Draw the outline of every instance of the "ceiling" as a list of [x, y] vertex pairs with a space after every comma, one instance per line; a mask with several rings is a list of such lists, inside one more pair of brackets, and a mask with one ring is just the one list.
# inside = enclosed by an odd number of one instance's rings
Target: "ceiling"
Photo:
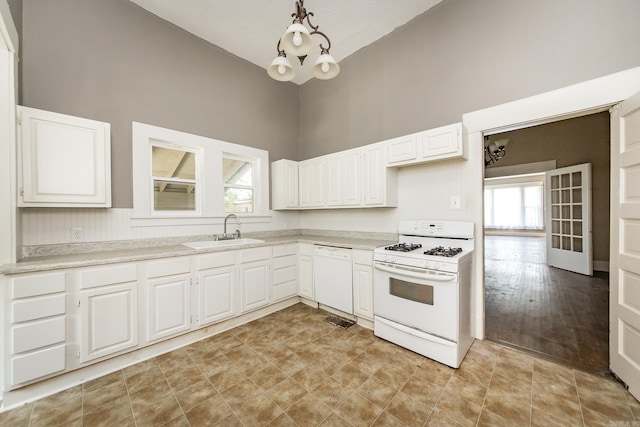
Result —
[[[129, 0], [156, 15], [235, 55], [266, 69], [277, 54], [276, 48], [278, 40], [292, 20], [291, 14], [295, 12], [295, 0]], [[308, 0], [304, 5], [308, 12], [314, 12], [311, 22], [330, 38], [332, 46], [330, 54], [339, 62], [353, 53], [377, 40], [438, 4], [443, 0]], [[312, 78], [310, 70], [320, 52], [317, 46], [301, 67], [296, 58], [290, 58], [296, 72], [294, 83], [301, 84]], [[321, 37], [313, 36], [316, 43], [323, 41]]]

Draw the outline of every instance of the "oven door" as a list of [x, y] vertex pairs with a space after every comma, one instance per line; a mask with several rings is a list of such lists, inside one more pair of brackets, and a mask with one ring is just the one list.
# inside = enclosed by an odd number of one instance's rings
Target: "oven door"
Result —
[[378, 316], [454, 342], [458, 340], [458, 285], [457, 274], [410, 267], [376, 261], [374, 275], [374, 314]]

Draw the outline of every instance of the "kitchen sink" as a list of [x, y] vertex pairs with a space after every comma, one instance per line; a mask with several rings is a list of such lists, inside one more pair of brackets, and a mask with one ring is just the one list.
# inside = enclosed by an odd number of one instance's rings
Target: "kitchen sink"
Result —
[[216, 240], [206, 241], [199, 241], [184, 243], [181, 245], [196, 249], [203, 249], [233, 246], [251, 244], [263, 243], [263, 240], [248, 238], [241, 238], [239, 239]]

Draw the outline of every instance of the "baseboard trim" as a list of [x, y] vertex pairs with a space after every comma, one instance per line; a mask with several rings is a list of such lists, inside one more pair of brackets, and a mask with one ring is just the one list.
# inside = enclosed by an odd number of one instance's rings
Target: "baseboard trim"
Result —
[[609, 272], [609, 261], [595, 260], [593, 262], [593, 270], [597, 271], [608, 272]]

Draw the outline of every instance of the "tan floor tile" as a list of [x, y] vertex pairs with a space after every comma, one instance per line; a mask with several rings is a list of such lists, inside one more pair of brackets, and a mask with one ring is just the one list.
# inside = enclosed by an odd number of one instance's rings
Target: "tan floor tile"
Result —
[[213, 375], [208, 378], [211, 383], [216, 389], [220, 393], [226, 390], [234, 385], [242, 382], [248, 379], [240, 369], [234, 367], [226, 370]]
[[190, 366], [186, 365], [182, 371], [174, 370], [170, 376], [165, 374], [165, 377], [171, 388], [176, 392], [181, 390], [201, 381], [206, 379], [205, 375], [202, 372], [198, 367], [194, 365]]
[[391, 363], [387, 363], [381, 367], [375, 372], [374, 376], [380, 380], [390, 385], [398, 390], [402, 388], [413, 373], [414, 370], [401, 366]]
[[608, 417], [613, 420], [618, 420], [631, 421], [634, 419], [631, 411], [622, 392], [622, 389], [613, 391], [606, 389], [591, 389], [589, 390], [579, 386], [578, 390], [580, 402], [583, 409], [587, 409], [598, 412]]
[[267, 424], [267, 427], [299, 427], [297, 423], [286, 413], [283, 413]]
[[224, 355], [221, 354], [213, 358], [208, 359], [205, 363], [199, 363], [198, 366], [206, 377], [210, 377], [233, 368], [236, 366]]
[[267, 390], [281, 382], [285, 380], [288, 377], [274, 365], [268, 365], [250, 377], [253, 382], [260, 387], [265, 390]]
[[481, 413], [477, 425], [479, 427], [516, 427], [525, 425], [529, 424], [516, 423], [493, 412], [487, 408], [484, 408]]
[[163, 424], [163, 427], [191, 427], [189, 422], [185, 415], [183, 414], [182, 414], [177, 417], [171, 420], [165, 424]]
[[331, 376], [348, 363], [342, 359], [330, 353], [326, 353], [318, 359], [314, 361], [314, 366], [322, 370], [327, 376]]
[[369, 377], [369, 376], [359, 370], [351, 364], [347, 364], [333, 375], [333, 377], [346, 387], [354, 390], [362, 385]]
[[87, 393], [106, 386], [115, 383], [124, 381], [124, 375], [122, 370], [118, 370], [109, 374], [107, 374], [101, 377], [88, 381], [82, 385], [82, 389], [83, 395]]
[[409, 379], [403, 387], [401, 391], [430, 408], [433, 408], [444, 389], [444, 387], [430, 383], [414, 375]]
[[406, 424], [394, 416], [389, 412], [385, 410], [380, 415], [372, 425], [372, 427], [399, 427], [408, 426]]
[[186, 412], [204, 401], [218, 394], [214, 387], [207, 381], [203, 380], [179, 391], [175, 392], [176, 398], [182, 409]]
[[293, 420], [301, 426], [309, 426], [320, 425], [324, 420], [326, 418], [331, 415], [333, 411], [323, 403], [313, 398], [312, 394], [307, 394], [291, 406], [286, 412]]
[[571, 401], [563, 399], [550, 392], [542, 392], [532, 396], [532, 406], [540, 411], [573, 423], [582, 423], [581, 406]]
[[432, 408], [422, 404], [421, 402], [400, 391], [392, 400], [387, 407], [386, 411], [408, 425], [415, 426], [423, 426], [430, 415]]
[[530, 416], [531, 400], [530, 396], [523, 398], [513, 394], [500, 394], [488, 394], [485, 400], [484, 407], [494, 413], [517, 424], [524, 425], [528, 425], [530, 422]]
[[350, 423], [343, 418], [341, 416], [334, 412], [328, 417], [319, 425], [322, 427], [352, 427]]
[[83, 391], [83, 409], [84, 413], [90, 412], [108, 403], [116, 400], [122, 397], [128, 397], [128, 392], [121, 374], [120, 379], [116, 381], [99, 388], [94, 389], [90, 391]]
[[182, 410], [179, 405], [168, 384], [164, 380], [155, 383], [134, 393], [130, 394], [130, 399], [134, 417], [137, 425], [154, 424], [159, 424], [175, 418], [181, 414]]
[[348, 389], [334, 378], [329, 377], [311, 393], [314, 397], [332, 409], [336, 409], [353, 391]]
[[445, 411], [440, 410], [436, 407], [432, 412], [425, 425], [429, 427], [460, 427], [465, 425], [461, 424], [452, 419], [448, 417]]
[[254, 399], [261, 392], [260, 388], [248, 379], [246, 379], [228, 388], [220, 393], [229, 406], [235, 411], [243, 406], [247, 402]]
[[230, 417], [236, 418], [231, 409], [220, 395], [215, 395], [186, 412], [185, 414], [191, 426], [198, 426], [215, 425], [219, 423], [223, 425], [222, 421], [226, 420]]
[[317, 368], [313, 367], [306, 367], [302, 368], [289, 377], [301, 385], [306, 391], [310, 392], [317, 388], [321, 384], [327, 379], [326, 374], [321, 370]]
[[236, 415], [245, 426], [251, 426], [264, 425], [275, 419], [284, 412], [282, 409], [265, 394], [260, 393], [256, 398], [248, 402], [236, 411], [235, 410]]
[[128, 395], [125, 395], [115, 400], [111, 400], [106, 404], [97, 408], [92, 411], [88, 411], [85, 407], [84, 409], [83, 424], [87, 426], [106, 426], [104, 427], [119, 425], [122, 420], [130, 419], [133, 420], [133, 414]]
[[335, 412], [350, 423], [353, 427], [366, 426], [370, 426], [378, 417], [382, 412], [382, 408], [372, 404], [369, 401], [357, 394], [351, 394], [344, 403], [337, 408]]
[[507, 377], [497, 372], [495, 372], [491, 379], [490, 383], [487, 390], [487, 396], [503, 397], [512, 397], [520, 399], [526, 399], [530, 402], [532, 390], [532, 386], [531, 382], [523, 382], [516, 378]]
[[371, 402], [384, 409], [387, 405], [395, 396], [399, 392], [396, 388], [374, 377], [371, 377], [361, 386], [357, 390], [358, 394]]
[[28, 426], [33, 409], [34, 403], [29, 403], [15, 409], [1, 413], [0, 414], [0, 425], [5, 426], [26, 427]]
[[[446, 391], [459, 396], [467, 400], [477, 404], [482, 405], [484, 399], [487, 392], [487, 387], [479, 382], [457, 375], [453, 375], [445, 388]], [[492, 380], [490, 384], [493, 384], [493, 378]]]
[[575, 423], [564, 419], [559, 418], [547, 413], [541, 411], [535, 408], [532, 408], [531, 415], [531, 427], [547, 427], [551, 426], [564, 427], [572, 427], [576, 425]]
[[136, 366], [124, 369], [125, 376], [125, 382], [129, 393], [134, 393], [137, 391], [164, 380], [164, 376], [154, 359], [148, 362], [150, 363], [143, 362], [145, 365], [145, 370], [140, 370], [132, 369], [129, 371], [127, 370]]
[[481, 406], [445, 391], [438, 401], [435, 408], [445, 414], [453, 420], [465, 426], [474, 426], [478, 420], [481, 410]]
[[532, 393], [535, 394], [539, 394], [545, 392], [549, 392], [562, 398], [579, 404], [578, 394], [576, 385], [568, 382], [562, 378], [549, 377], [538, 372], [539, 371], [534, 371]]
[[552, 378], [556, 380], [560, 380], [569, 384], [575, 386], [576, 384], [573, 371], [569, 368], [565, 366], [542, 359], [535, 359], [534, 364], [534, 375], [539, 374], [543, 375], [549, 378]]
[[361, 371], [370, 376], [376, 373], [376, 371], [384, 365], [384, 361], [373, 355], [366, 352], [364, 352], [350, 362], [352, 365]]
[[292, 379], [288, 378], [267, 391], [267, 395], [283, 409], [286, 410], [296, 402], [307, 394], [306, 390]]
[[82, 386], [77, 386], [35, 402], [31, 418], [30, 425], [35, 427], [42, 426], [58, 425], [70, 422], [82, 417]]
[[634, 421], [632, 419], [626, 418], [624, 414], [619, 417], [616, 416], [606, 415], [600, 412], [591, 410], [589, 408], [583, 407], [582, 410], [584, 425], [587, 427], [614, 426], [634, 426]]
[[183, 367], [193, 365], [194, 362], [189, 355], [186, 349], [180, 347], [180, 349], [172, 351], [156, 357], [155, 359], [164, 374], [169, 376], [174, 374], [178, 370], [182, 369]]
[[626, 392], [625, 393], [625, 399], [631, 410], [634, 415], [635, 418], [638, 422], [640, 419], [640, 402], [633, 397], [630, 393]]
[[434, 384], [445, 387], [452, 375], [454, 374], [455, 370], [444, 365], [426, 358], [414, 372], [413, 375]]

